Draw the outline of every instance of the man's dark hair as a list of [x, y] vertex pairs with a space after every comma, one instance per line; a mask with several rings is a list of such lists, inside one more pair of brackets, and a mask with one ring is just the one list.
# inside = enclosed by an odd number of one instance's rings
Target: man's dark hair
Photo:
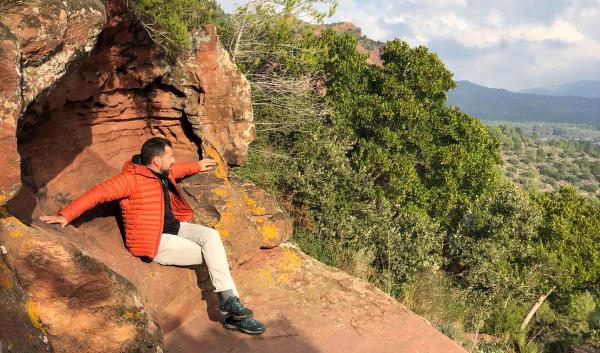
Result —
[[153, 137], [145, 142], [142, 147], [141, 152], [141, 163], [146, 166], [151, 164], [152, 160], [155, 156], [162, 156], [165, 151], [166, 146], [173, 147], [170, 141], [164, 138], [158, 137]]

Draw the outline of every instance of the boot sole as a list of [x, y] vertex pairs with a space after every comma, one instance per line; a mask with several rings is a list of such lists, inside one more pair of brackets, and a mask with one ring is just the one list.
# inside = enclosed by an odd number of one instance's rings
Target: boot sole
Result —
[[264, 330], [260, 331], [254, 331], [242, 328], [238, 326], [225, 323], [224, 325], [223, 323], [224, 328], [230, 330], [235, 331], [239, 331], [247, 334], [254, 335], [259, 335], [265, 332], [266, 331], [266, 327]]

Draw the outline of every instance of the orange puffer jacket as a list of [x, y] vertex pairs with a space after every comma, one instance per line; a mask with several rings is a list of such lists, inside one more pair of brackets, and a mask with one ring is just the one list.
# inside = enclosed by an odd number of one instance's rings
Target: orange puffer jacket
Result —
[[[59, 214], [65, 217], [69, 223], [87, 210], [101, 203], [115, 200], [119, 200], [126, 234], [126, 245], [133, 256], [154, 258], [157, 254], [164, 222], [164, 199], [160, 180], [146, 167], [129, 160], [124, 165], [121, 173], [111, 178], [91, 189], [64, 208]], [[197, 161], [189, 163], [177, 163], [173, 164], [167, 178], [174, 186], [176, 193], [170, 192], [171, 207], [174, 215], [179, 221], [189, 221], [193, 216], [193, 211], [177, 187], [176, 180], [200, 172], [200, 167]]]

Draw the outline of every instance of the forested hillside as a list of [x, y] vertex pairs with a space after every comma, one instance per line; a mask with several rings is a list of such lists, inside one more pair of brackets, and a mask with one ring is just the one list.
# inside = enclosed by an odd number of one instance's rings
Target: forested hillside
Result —
[[395, 296], [473, 352], [566, 352], [576, 347], [600, 346], [600, 204], [570, 188], [557, 185], [553, 193], [522, 189], [501, 173], [503, 141], [477, 118], [447, 104], [448, 93], [457, 85], [442, 61], [425, 47], [413, 47], [398, 39], [386, 43], [381, 56], [383, 66], [371, 65], [357, 49], [357, 36], [325, 29], [319, 33], [307, 21], [319, 23], [328, 13], [320, 12], [313, 1], [272, 1], [260, 0], [241, 7], [233, 14], [216, 16], [224, 44], [252, 84], [257, 140], [251, 148], [248, 164], [234, 171], [275, 193], [295, 219], [294, 241], [314, 257], [369, 281]]
[[600, 135], [600, 131], [589, 129], [575, 128], [574, 132], [569, 133], [566, 129], [552, 129], [558, 135], [539, 136], [531, 130], [542, 131], [546, 125], [537, 125], [530, 129], [506, 125], [493, 125], [489, 127], [491, 133], [501, 144], [504, 174], [515, 183], [529, 190], [544, 191], [556, 191], [562, 186], [574, 186], [580, 194], [593, 197], [600, 196], [600, 148], [590, 136], [587, 140], [578, 139], [571, 135]]

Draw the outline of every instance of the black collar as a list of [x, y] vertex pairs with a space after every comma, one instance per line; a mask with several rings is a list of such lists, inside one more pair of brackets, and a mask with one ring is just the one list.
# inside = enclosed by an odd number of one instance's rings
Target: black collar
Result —
[[168, 179], [167, 175], [163, 174], [164, 173], [157, 172], [149, 168], [148, 168], [152, 173], [160, 179], [163, 180], [168, 180]]

